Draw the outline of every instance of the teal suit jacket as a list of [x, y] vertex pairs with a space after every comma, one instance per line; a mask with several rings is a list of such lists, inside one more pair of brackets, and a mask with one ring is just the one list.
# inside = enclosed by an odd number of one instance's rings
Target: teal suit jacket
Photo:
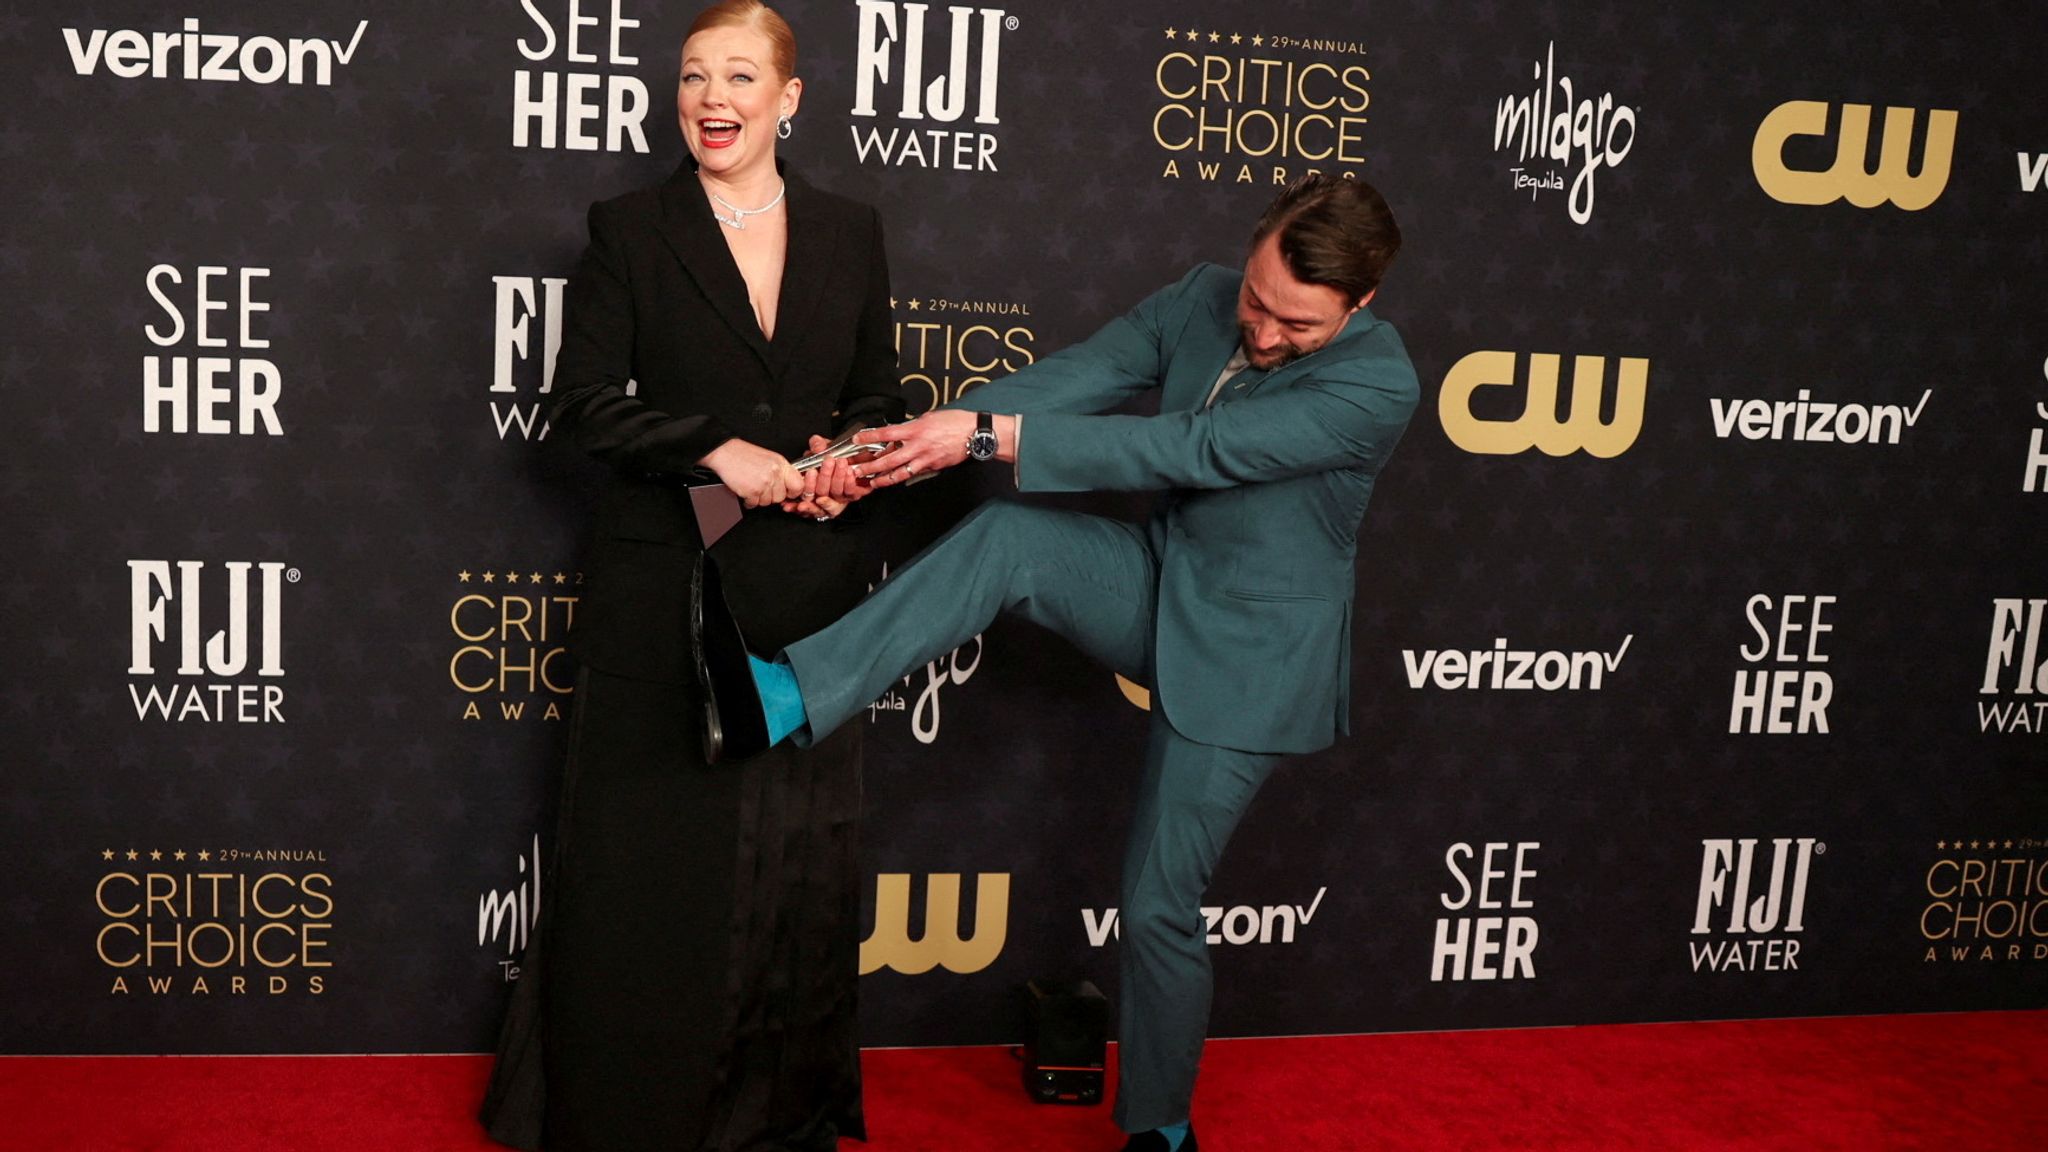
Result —
[[[1254, 752], [1301, 753], [1327, 747], [1348, 725], [1351, 605], [1356, 584], [1357, 534], [1378, 473], [1395, 447], [1419, 399], [1418, 380], [1394, 328], [1362, 308], [1325, 347], [1203, 405], [1240, 339], [1235, 310], [1242, 273], [1205, 263], [1079, 344], [969, 392], [951, 406], [1026, 416], [1019, 438], [1017, 476], [1020, 491], [1164, 490], [1147, 530], [1159, 570], [1153, 658], [1155, 704], [1179, 733], [1200, 742]], [[1157, 416], [1097, 415], [1154, 386], [1163, 389]]]

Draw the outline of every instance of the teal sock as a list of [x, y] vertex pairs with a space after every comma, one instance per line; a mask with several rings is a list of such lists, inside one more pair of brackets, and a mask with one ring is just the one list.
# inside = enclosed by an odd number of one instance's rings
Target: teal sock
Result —
[[1161, 1127], [1155, 1130], [1165, 1137], [1168, 1144], [1169, 1152], [1179, 1149], [1187, 1136], [1190, 1126], [1189, 1122], [1183, 1122], [1178, 1124]]
[[748, 658], [752, 674], [761, 699], [768, 727], [770, 746], [777, 744], [808, 722], [798, 683], [791, 668], [779, 660], [772, 662], [763, 661], [750, 654]]

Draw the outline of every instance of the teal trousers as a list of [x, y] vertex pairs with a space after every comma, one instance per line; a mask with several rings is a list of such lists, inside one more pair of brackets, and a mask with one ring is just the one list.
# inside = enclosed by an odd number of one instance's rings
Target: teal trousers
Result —
[[[1110, 669], [1141, 683], [1150, 683], [1158, 562], [1144, 530], [1119, 521], [998, 501], [984, 505], [883, 583], [846, 617], [783, 652], [799, 683], [810, 724], [793, 738], [805, 746], [862, 712], [906, 672], [964, 644], [1006, 610], [1058, 632]], [[1132, 1133], [1186, 1120], [1207, 1027], [1213, 986], [1201, 905], [1211, 874], [1242, 814], [1279, 757], [1196, 743], [1180, 735], [1155, 706], [1123, 867], [1118, 925], [1120, 1069], [1115, 1121]]]

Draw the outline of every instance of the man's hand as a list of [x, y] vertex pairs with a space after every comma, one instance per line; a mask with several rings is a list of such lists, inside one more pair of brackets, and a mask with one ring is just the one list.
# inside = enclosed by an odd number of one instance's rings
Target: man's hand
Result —
[[906, 423], [862, 430], [855, 438], [861, 444], [895, 444], [892, 448], [878, 455], [856, 459], [853, 466], [854, 475], [876, 488], [889, 487], [958, 464], [968, 458], [967, 444], [977, 422], [974, 412], [940, 408]]
[[726, 441], [700, 459], [699, 464], [710, 470], [750, 508], [778, 505], [804, 494], [806, 490], [805, 478], [786, 459], [774, 452], [738, 438]]

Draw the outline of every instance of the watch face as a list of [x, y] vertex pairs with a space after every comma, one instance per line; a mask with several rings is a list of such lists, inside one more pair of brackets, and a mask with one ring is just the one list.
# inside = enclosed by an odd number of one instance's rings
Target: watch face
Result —
[[995, 456], [997, 448], [997, 438], [992, 430], [978, 429], [971, 435], [968, 447], [970, 456], [978, 461], [987, 461]]

